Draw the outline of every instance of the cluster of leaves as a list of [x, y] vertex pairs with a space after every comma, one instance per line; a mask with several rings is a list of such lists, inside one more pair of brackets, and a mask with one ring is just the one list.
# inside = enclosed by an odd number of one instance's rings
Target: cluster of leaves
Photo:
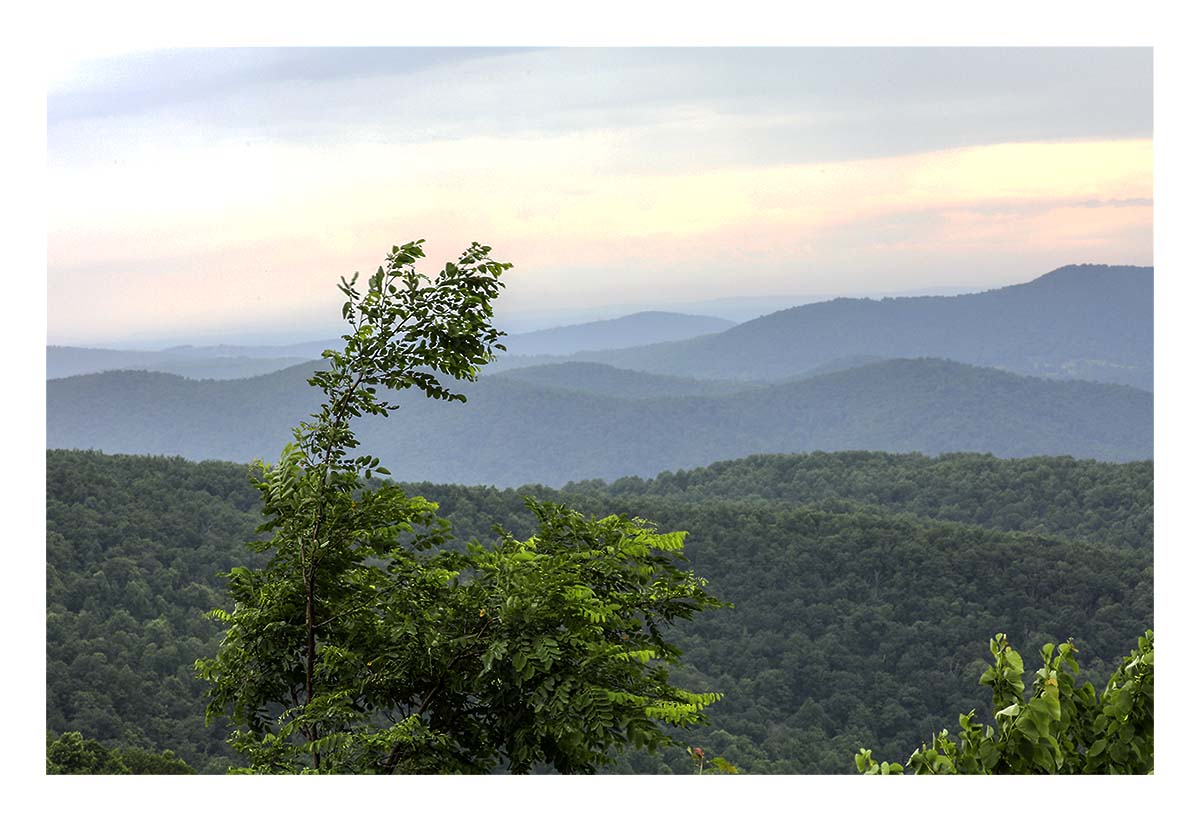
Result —
[[343, 316], [351, 325], [343, 351], [325, 351], [329, 367], [309, 380], [326, 395], [319, 411], [298, 427], [278, 463], [255, 465], [268, 537], [251, 546], [269, 557], [261, 570], [237, 567], [228, 574], [234, 611], [213, 610], [227, 630], [216, 657], [197, 661], [198, 674], [210, 683], [208, 720], [231, 714], [235, 730], [230, 742], [251, 762], [246, 772], [485, 772], [498, 767], [524, 773], [543, 763], [563, 772], [590, 772], [610, 761], [613, 747], [655, 748], [673, 741], [664, 728], [694, 725], [719, 695], [686, 691], [669, 683], [666, 666], [677, 661], [678, 650], [662, 636], [665, 626], [720, 604], [703, 590], [703, 581], [682, 568], [683, 533], [657, 533], [649, 523], [617, 517], [589, 518], [558, 506], [529, 504], [538, 522], [538, 534], [523, 542], [506, 533], [496, 547], [470, 543], [464, 553], [442, 549], [450, 530], [431, 501], [406, 495], [396, 484], [371, 485], [373, 474], [389, 474], [376, 457], [363, 454], [350, 422], [361, 416], [386, 416], [398, 406], [376, 392], [417, 387], [431, 399], [466, 401], [441, 384], [437, 374], [474, 381], [501, 334], [490, 323], [505, 264], [491, 261], [487, 246], [474, 245], [431, 284], [411, 267], [422, 254], [419, 242], [394, 248], [362, 293], [343, 279]]
[[[912, 754], [906, 765], [916, 774], [1145, 774], [1153, 772], [1153, 632], [1149, 630], [1138, 641], [1137, 647], [1122, 661], [1099, 696], [1090, 682], [1075, 686], [1079, 670], [1074, 643], [1045, 644], [1041, 651], [1043, 666], [1037, 671], [1031, 694], [1025, 698], [1024, 662], [1002, 633], [989, 642], [994, 662], [982, 675], [979, 682], [992, 688], [995, 726], [987, 726], [975, 720], [975, 711], [960, 715], [957, 741], [944, 729]], [[896, 762], [876, 762], [869, 749], [861, 749], [854, 759], [861, 774], [899, 774], [905, 768]]]
[[662, 727], [687, 728], [703, 721], [702, 710], [721, 698], [719, 693], [694, 693], [670, 683], [668, 669], [679, 662], [680, 649], [665, 639], [664, 628], [721, 604], [704, 590], [705, 581], [681, 567], [685, 532], [657, 533], [650, 523], [618, 516], [588, 517], [558, 505], [529, 503], [538, 521], [538, 534], [522, 542], [509, 535], [494, 549], [470, 546], [472, 608], [479, 603], [479, 670], [469, 688], [488, 704], [487, 721], [495, 725], [488, 747], [504, 750], [511, 771], [526, 772], [544, 761], [560, 772], [590, 772], [612, 760], [609, 751], [629, 747], [653, 751], [672, 742]]
[[[680, 651], [664, 638], [662, 627], [717, 605], [694, 574], [680, 568], [684, 533], [656, 533], [649, 524], [614, 516], [594, 519], [555, 505], [530, 504], [540, 526], [534, 536], [520, 541], [508, 533], [492, 548], [473, 543], [467, 553], [433, 550], [444, 531], [425, 500], [407, 499], [420, 512], [411, 519], [416, 535], [407, 546], [380, 550], [360, 541], [322, 600], [323, 619], [314, 700], [304, 703], [302, 669], [293, 650], [303, 644], [302, 591], [278, 563], [257, 574], [239, 570], [230, 575], [235, 612], [220, 614], [229, 629], [218, 658], [200, 667], [212, 682], [210, 716], [233, 710], [234, 744], [250, 761], [247, 772], [296, 772], [315, 769], [306, 760], [318, 749], [321, 772], [487, 772], [499, 767], [522, 773], [544, 763], [561, 772], [593, 772], [624, 745], [653, 750], [671, 741], [662, 726], [691, 727], [719, 695], [689, 692], [669, 683], [667, 672]], [[307, 743], [292, 743], [296, 737], [316, 737]]]
[[135, 747], [109, 748], [93, 739], [85, 739], [80, 732], [67, 732], [57, 737], [52, 733], [47, 733], [46, 773], [51, 775], [60, 774], [99, 774], [103, 775], [122, 774], [195, 774], [195, 770], [168, 749], [159, 754]]

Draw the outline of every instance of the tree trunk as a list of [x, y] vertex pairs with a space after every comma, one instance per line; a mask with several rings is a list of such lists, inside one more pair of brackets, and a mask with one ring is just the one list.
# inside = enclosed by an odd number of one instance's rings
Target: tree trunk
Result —
[[[316, 642], [315, 603], [314, 580], [311, 575], [306, 574], [305, 584], [306, 602], [306, 629], [307, 635], [306, 658], [306, 706], [311, 703], [314, 695], [314, 674]], [[320, 752], [314, 749], [312, 753], [313, 765], [314, 770], [320, 770]], [[315, 728], [310, 728], [305, 732], [310, 741], [316, 741], [318, 736]]]

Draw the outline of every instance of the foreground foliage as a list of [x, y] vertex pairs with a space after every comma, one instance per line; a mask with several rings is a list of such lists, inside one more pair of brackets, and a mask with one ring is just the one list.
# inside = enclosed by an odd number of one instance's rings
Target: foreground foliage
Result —
[[[907, 765], [916, 774], [1146, 774], [1153, 771], [1153, 674], [1154, 664], [1153, 631], [1139, 638], [1137, 647], [1122, 661], [1099, 696], [1090, 682], [1077, 687], [1075, 676], [1079, 671], [1074, 643], [1047, 644], [1041, 649], [1042, 666], [1037, 672], [1030, 697], [1025, 698], [1024, 662], [1002, 633], [989, 642], [994, 662], [980, 677], [980, 684], [992, 687], [995, 726], [987, 726], [975, 720], [975, 710], [959, 717], [960, 732], [955, 742], [945, 728], [912, 754]], [[875, 762], [871, 750], [861, 749], [854, 759], [861, 774], [899, 774], [905, 769], [898, 762]]]
[[[232, 743], [251, 761], [245, 772], [487, 772], [499, 767], [525, 773], [544, 763], [561, 772], [593, 772], [623, 746], [653, 750], [672, 742], [662, 726], [687, 727], [701, 720], [701, 710], [718, 699], [716, 694], [692, 693], [670, 684], [664, 662], [675, 662], [680, 651], [663, 637], [662, 627], [717, 604], [692, 573], [679, 569], [684, 533], [657, 533], [647, 524], [613, 516], [597, 520], [557, 506], [530, 503], [540, 525], [537, 535], [523, 541], [507, 534], [494, 548], [474, 544], [467, 555], [441, 550], [422, 555], [402, 546], [378, 553], [360, 544], [353, 564], [322, 600], [321, 639], [314, 700], [302, 703], [300, 665], [285, 658], [302, 633], [294, 581], [271, 563], [261, 574], [235, 572], [231, 586], [237, 609], [223, 616], [230, 627], [217, 658], [200, 669], [212, 682], [210, 713], [216, 716], [231, 708], [239, 730]], [[291, 703], [275, 715], [268, 705]], [[319, 763], [307, 763], [314, 750], [321, 752]], [[276, 661], [268, 671], [261, 670], [263, 660]]]
[[680, 654], [661, 632], [673, 621], [719, 605], [695, 575], [681, 568], [684, 533], [658, 533], [649, 523], [612, 516], [589, 518], [559, 506], [528, 503], [538, 522], [537, 535], [523, 541], [507, 534], [491, 548], [474, 541], [464, 551], [445, 550], [450, 524], [436, 516], [438, 506], [393, 484], [369, 485], [374, 474], [388, 474], [376, 458], [363, 453], [350, 421], [363, 416], [385, 417], [399, 407], [376, 393], [418, 387], [430, 399], [466, 401], [441, 383], [440, 378], [474, 380], [500, 344], [490, 317], [506, 264], [492, 261], [487, 246], [474, 245], [430, 282], [412, 267], [423, 254], [419, 242], [395, 248], [362, 291], [343, 279], [343, 316], [351, 326], [342, 351], [325, 351], [328, 367], [308, 380], [326, 396], [319, 411], [299, 426], [276, 464], [255, 466], [268, 538], [251, 546], [269, 557], [261, 570], [237, 567], [227, 574], [235, 609], [212, 611], [227, 629], [216, 657], [197, 661], [198, 674], [210, 683], [207, 719], [233, 718], [232, 745], [250, 761], [244, 772], [409, 773], [529, 772], [543, 764], [565, 773], [593, 772], [623, 746], [651, 750], [673, 742], [666, 728], [695, 725], [718, 694], [690, 692], [669, 684], [667, 668]]

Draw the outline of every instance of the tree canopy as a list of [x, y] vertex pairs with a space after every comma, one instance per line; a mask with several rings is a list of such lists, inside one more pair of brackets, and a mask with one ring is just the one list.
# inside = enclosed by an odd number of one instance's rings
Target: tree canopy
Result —
[[[1030, 696], [1025, 697], [1024, 662], [1003, 633], [989, 641], [994, 664], [983, 672], [979, 682], [993, 690], [994, 727], [975, 721], [975, 710], [960, 716], [957, 741], [944, 729], [912, 754], [906, 765], [918, 774], [1145, 774], [1153, 772], [1154, 727], [1153, 720], [1154, 660], [1153, 631], [1148, 630], [1117, 668], [1099, 696], [1091, 683], [1075, 686], [1079, 667], [1073, 642], [1048, 643], [1041, 648], [1042, 667], [1037, 671]], [[861, 748], [854, 761], [863, 774], [900, 774], [905, 767], [895, 762], [875, 762], [871, 750]]]
[[162, 774], [195, 774], [195, 770], [169, 750], [159, 754], [135, 747], [111, 749], [93, 739], [86, 738], [79, 732], [65, 732], [57, 737], [52, 733], [47, 733], [46, 773], [50, 775], [65, 774], [121, 775]]
[[698, 723], [719, 694], [690, 692], [671, 685], [666, 669], [680, 654], [662, 635], [665, 625], [719, 605], [696, 576], [681, 567], [684, 533], [658, 533], [650, 523], [616, 516], [588, 517], [562, 507], [529, 501], [539, 532], [524, 542], [504, 533], [492, 547], [473, 542], [465, 552], [442, 549], [450, 533], [435, 504], [390, 484], [370, 484], [373, 474], [389, 474], [376, 458], [361, 452], [350, 422], [362, 416], [386, 416], [398, 407], [377, 396], [377, 389], [418, 388], [433, 399], [466, 401], [438, 378], [475, 380], [502, 335], [490, 322], [506, 264], [491, 260], [488, 246], [473, 245], [431, 282], [412, 267], [423, 254], [420, 241], [396, 247], [360, 293], [356, 277], [342, 281], [343, 315], [351, 327], [342, 350], [324, 352], [329, 367], [309, 380], [326, 395], [319, 411], [300, 424], [277, 462], [255, 466], [268, 537], [251, 546], [268, 557], [263, 568], [236, 567], [227, 574], [234, 609], [212, 611], [227, 629], [216, 657], [197, 661], [198, 675], [210, 682], [208, 719], [230, 715], [235, 729], [230, 743], [247, 757], [251, 772], [484, 772], [500, 767], [522, 773], [544, 764], [563, 772], [592, 772], [623, 745], [652, 750], [673, 741], [666, 729]]
[[[728, 759], [746, 773], [854, 773], [853, 751], [869, 746], [878, 757], [905, 763], [915, 747], [967, 711], [989, 716], [990, 692], [976, 683], [990, 662], [985, 638], [1003, 630], [1024, 659], [1037, 659], [1043, 644], [1074, 635], [1080, 675], [1100, 692], [1134, 637], [1153, 625], [1153, 552], [1119, 547], [1098, 521], [1092, 544], [1028, 533], [1045, 522], [1106, 515], [1109, 494], [1127, 498], [1136, 519], [1150, 519], [1149, 493], [1125, 494], [1125, 467], [1091, 463], [1062, 475], [1062, 490], [1036, 508], [1014, 507], [1023, 516], [1008, 532], [882, 509], [860, 510], [847, 498], [814, 504], [770, 498], [776, 481], [769, 473], [747, 475], [745, 487], [620, 496], [611, 487], [573, 493], [530, 487], [517, 490], [424, 484], [403, 486], [407, 494], [438, 500], [438, 515], [455, 523], [447, 549], [465, 552], [467, 542], [493, 540], [493, 522], [524, 541], [538, 532], [537, 518], [522, 499], [529, 494], [599, 518], [614, 512], [655, 521], [661, 531], [687, 530], [688, 567], [711, 582], [706, 589], [736, 608], [703, 613], [663, 629], [667, 640], [684, 651], [671, 677], [687, 690], [724, 692], [723, 699], [705, 710], [712, 723], [675, 732], [685, 744]], [[261, 520], [261, 503], [243, 465], [51, 450], [47, 454], [47, 727], [57, 735], [74, 730], [111, 748], [170, 749], [199, 772], [219, 773], [248, 762], [227, 744], [228, 722], [204, 724], [205, 682], [194, 678], [193, 660], [216, 655], [225, 625], [202, 617], [213, 608], [234, 609], [227, 582], [215, 575], [238, 564], [261, 569], [269, 555], [245, 550]], [[1013, 471], [1012, 491], [1023, 496], [1031, 464], [980, 456], [978, 471], [958, 470], [955, 498], [986, 500], [994, 488], [989, 474]], [[604, 772], [695, 772], [695, 764], [683, 748], [665, 747], [656, 752], [619, 751]], [[837, 461], [821, 473], [848, 493], [858, 469]], [[926, 471], [917, 471], [911, 481], [932, 482]]]

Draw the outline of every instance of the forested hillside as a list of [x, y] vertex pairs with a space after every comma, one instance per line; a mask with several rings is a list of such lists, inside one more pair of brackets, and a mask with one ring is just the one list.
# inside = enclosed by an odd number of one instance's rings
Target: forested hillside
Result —
[[[687, 554], [714, 594], [736, 606], [676, 627], [673, 638], [685, 651], [679, 683], [695, 690], [724, 690], [725, 698], [710, 709], [713, 723], [687, 739], [751, 772], [851, 772], [857, 747], [872, 745], [877, 756], [903, 760], [912, 741], [944, 726], [948, 717], [980, 705], [981, 639], [1004, 630], [1025, 654], [1047, 641], [1075, 636], [1086, 675], [1107, 671], [1151, 621], [1153, 590], [1149, 544], [1125, 547], [1152, 517], [1149, 466], [958, 456], [936, 460], [875, 454], [817, 455], [796, 462], [750, 460], [640, 483], [580, 483], [564, 491], [421, 485], [409, 488], [439, 502], [460, 539], [487, 539], [495, 522], [524, 537], [533, 523], [521, 493], [555, 498], [590, 513], [625, 512], [688, 531]], [[258, 499], [243, 465], [51, 450], [47, 455], [48, 572], [48, 731], [75, 731], [108, 747], [171, 750], [199, 772], [220, 772], [235, 761], [221, 727], [203, 728], [203, 686], [193, 678], [192, 660], [214, 653], [219, 630], [201, 614], [227, 602], [219, 572], [257, 559], [244, 545], [258, 520]], [[679, 751], [660, 758], [638, 753], [620, 761], [617, 770], [689, 772], [693, 764]], [[887, 500], [866, 471], [889, 472], [920, 490]], [[947, 514], [1023, 532], [1005, 532], [935, 518], [942, 487]], [[678, 492], [694, 476], [696, 497]], [[1088, 543], [1047, 535], [1060, 530]]]
[[239, 545], [255, 537], [254, 530], [260, 521], [258, 494], [249, 483], [247, 467], [221, 463], [190, 463], [180, 459], [105, 457], [92, 453], [51, 451], [47, 455], [47, 727], [53, 732], [77, 731], [102, 744], [172, 751], [200, 771], [221, 772], [234, 763], [223, 726], [204, 728], [202, 702], [203, 684], [194, 678], [194, 659], [213, 651], [222, 631], [202, 614], [227, 602], [223, 581], [216, 576], [236, 564], [253, 564], [255, 557]]
[[741, 324], [718, 335], [619, 351], [592, 352], [574, 357], [639, 370], [698, 378], [776, 380], [794, 377], [833, 359], [854, 355], [897, 357], [939, 357], [1031, 375], [1113, 382], [1150, 390], [1153, 386], [1153, 267], [1078, 265], [1057, 269], [1030, 282], [974, 294], [881, 299], [839, 299], [787, 309]]
[[[591, 369], [573, 366], [553, 375], [553, 388], [502, 373], [462, 387], [470, 402], [448, 406], [414, 395], [398, 396], [400, 423], [371, 417], [357, 427], [365, 447], [402, 478], [510, 486], [533, 482], [556, 485], [586, 477], [611, 480], [630, 475], [648, 476], [753, 454], [845, 450], [937, 453], [971, 451], [1004, 456], [1061, 455], [1117, 461], [1150, 459], [1153, 442], [1153, 395], [1120, 385], [1040, 379], [940, 360], [888, 360], [725, 396], [684, 395], [690, 388], [668, 379], [659, 389], [666, 395], [643, 398], [656, 391], [649, 376], [605, 370], [601, 381]], [[314, 407], [315, 391], [305, 383], [313, 368], [307, 365], [251, 379], [223, 381], [193, 381], [162, 374], [118, 371], [47, 382], [48, 446], [245, 461], [276, 456], [292, 425]]]
[[852, 501], [885, 512], [906, 512], [926, 517], [976, 524], [995, 530], [1018, 530], [1148, 550], [1153, 548], [1153, 461], [1112, 464], [1062, 457], [996, 458], [971, 452], [932, 456], [847, 451], [801, 455], [762, 454], [692, 470], [661, 474], [653, 480], [628, 477], [609, 483], [596, 480], [566, 484], [563, 493], [632, 497], [661, 496], [697, 502], [708, 499], [738, 499], [807, 504]]

